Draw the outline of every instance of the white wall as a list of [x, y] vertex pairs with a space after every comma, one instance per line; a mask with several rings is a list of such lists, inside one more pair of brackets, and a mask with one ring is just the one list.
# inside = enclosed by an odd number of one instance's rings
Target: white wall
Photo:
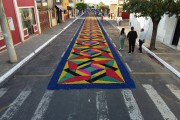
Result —
[[170, 18], [166, 16], [166, 23], [165, 27], [166, 31], [164, 41], [165, 44], [170, 45], [171, 45], [174, 35], [175, 29], [176, 29], [177, 19], [176, 20], [175, 16], [171, 17]]
[[[175, 16], [171, 17], [169, 17], [166, 15], [164, 15], [161, 20], [158, 26], [158, 28], [156, 40], [157, 40], [164, 43], [165, 44], [169, 46], [171, 46], [172, 41], [174, 36], [175, 28], [176, 30], [177, 18], [176, 20]], [[138, 33], [142, 27], [143, 29], [144, 27], [146, 34], [147, 32], [146, 39], [150, 40], [152, 35], [152, 31], [153, 25], [150, 17], [146, 18], [142, 17], [136, 18], [133, 13], [132, 15], [131, 13], [130, 18], [130, 22], [131, 26], [133, 26]], [[180, 48], [180, 40], [179, 43], [177, 47], [178, 48]]]

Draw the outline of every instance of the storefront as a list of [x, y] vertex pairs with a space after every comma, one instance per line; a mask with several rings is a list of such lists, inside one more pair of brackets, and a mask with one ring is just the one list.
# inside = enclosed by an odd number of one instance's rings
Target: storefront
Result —
[[27, 31], [29, 36], [33, 35], [36, 31], [34, 30], [33, 26], [36, 25], [34, 14], [34, 8], [30, 8], [32, 7], [28, 8], [19, 8], [21, 18], [23, 29]]
[[[18, 44], [25, 41], [28, 38], [32, 35], [40, 33], [39, 21], [39, 17], [37, 14], [37, 9], [36, 4], [34, 0], [2, 0], [6, 16], [9, 24], [12, 37], [14, 45]], [[4, 49], [5, 47], [5, 45], [4, 40], [0, 29], [0, 50]]]
[[37, 14], [37, 8], [36, 4], [34, 0], [30, 0], [26, 1], [22, 0], [14, 0], [15, 5], [17, 4], [17, 6], [18, 10], [16, 10], [18, 19], [19, 19], [20, 27], [21, 31], [20, 29], [22, 36], [23, 34], [23, 39], [25, 40], [31, 36], [35, 34], [36, 34], [40, 33], [37, 31], [40, 31], [40, 27], [38, 27], [40, 23], [39, 22], [39, 16]]

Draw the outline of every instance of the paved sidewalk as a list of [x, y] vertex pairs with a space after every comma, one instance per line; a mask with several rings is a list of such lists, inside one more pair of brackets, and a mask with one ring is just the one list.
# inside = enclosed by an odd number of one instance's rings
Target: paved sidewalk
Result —
[[[180, 52], [176, 50], [171, 48], [172, 47], [169, 47], [158, 41], [156, 41], [156, 46], [157, 50], [150, 51], [148, 48], [149, 48], [150, 44], [150, 40], [147, 39], [145, 43], [142, 45], [144, 45], [143, 49], [152, 56], [153, 55], [154, 58], [156, 58], [160, 63], [164, 65], [178, 76], [180, 77], [180, 61], [179, 63], [180, 57]], [[112, 25], [120, 30], [121, 28], [125, 28], [125, 32], [128, 33], [130, 30], [130, 28], [128, 20], [124, 20], [121, 24], [121, 26], [117, 27], [116, 25], [116, 21], [114, 20], [109, 20], [107, 17], [106, 19], [107, 21], [112, 24]], [[158, 57], [154, 57], [154, 56], [156, 56]], [[138, 30], [137, 32], [139, 32]]]
[[[5, 79], [12, 74], [13, 74], [13, 71], [16, 71], [20, 66], [21, 68], [21, 64], [23, 64], [27, 61], [33, 56], [41, 50], [41, 48], [42, 48], [49, 43], [60, 33], [66, 29], [68, 25], [75, 21], [75, 18], [72, 18], [63, 23], [61, 23], [58, 25], [50, 29], [43, 32], [39, 35], [34, 36], [30, 38], [26, 41], [24, 43], [20, 43], [20, 44], [15, 46], [16, 51], [18, 58], [18, 63], [12, 64], [8, 62], [9, 58], [7, 52], [7, 51], [0, 52], [0, 84], [4, 82], [4, 78]], [[8, 75], [5, 75], [6, 74]]]

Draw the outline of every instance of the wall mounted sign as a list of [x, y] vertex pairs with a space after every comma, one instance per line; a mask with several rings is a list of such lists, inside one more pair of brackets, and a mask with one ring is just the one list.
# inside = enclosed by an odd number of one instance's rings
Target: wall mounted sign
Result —
[[7, 17], [7, 22], [8, 20], [10, 30], [15, 30], [15, 29], [12, 17]]

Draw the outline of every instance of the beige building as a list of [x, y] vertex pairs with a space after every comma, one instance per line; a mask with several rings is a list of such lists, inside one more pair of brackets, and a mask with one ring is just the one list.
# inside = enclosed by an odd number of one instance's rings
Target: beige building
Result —
[[111, 0], [110, 3], [110, 7], [109, 5], [110, 10], [110, 14], [114, 14], [114, 19], [119, 15], [120, 17], [123, 10], [123, 1], [125, 0]]

